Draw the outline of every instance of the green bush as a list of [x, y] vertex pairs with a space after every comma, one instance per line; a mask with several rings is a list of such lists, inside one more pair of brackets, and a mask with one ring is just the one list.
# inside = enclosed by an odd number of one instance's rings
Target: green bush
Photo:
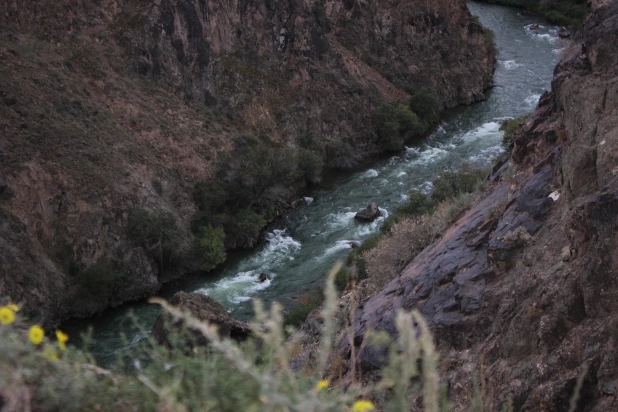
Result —
[[194, 250], [198, 257], [201, 269], [205, 271], [209, 271], [225, 261], [226, 257], [225, 246], [224, 248], [225, 234], [222, 228], [217, 228], [207, 225], [200, 228], [199, 233], [194, 246]]
[[526, 120], [527, 116], [526, 115], [513, 119], [508, 119], [503, 121], [499, 129], [504, 132], [503, 139], [503, 143], [506, 145], [510, 145], [513, 141], [516, 134], [519, 130], [522, 123]]
[[410, 109], [425, 123], [425, 129], [438, 120], [438, 110], [440, 103], [437, 94], [433, 88], [425, 87], [418, 88], [411, 88], [408, 90], [411, 95], [409, 102]]
[[359, 158], [352, 147], [348, 143], [340, 141], [329, 142], [326, 148], [327, 165], [331, 168], [341, 170], [349, 170], [355, 168], [359, 163]]
[[130, 238], [144, 248], [149, 255], [158, 263], [160, 272], [179, 266], [181, 262], [182, 253], [179, 249], [181, 239], [181, 235], [174, 217], [170, 212], [149, 212], [143, 209], [136, 208], [131, 211], [128, 222], [128, 233]]
[[253, 247], [256, 243], [262, 229], [266, 226], [266, 222], [262, 216], [250, 210], [242, 210], [232, 216], [224, 226], [225, 232], [228, 242], [236, 247]]
[[299, 305], [292, 308], [285, 317], [284, 324], [288, 326], [298, 327], [304, 323], [310, 313], [321, 305], [324, 300], [324, 295], [321, 289], [317, 288], [312, 291], [303, 297], [304, 301]]
[[363, 253], [372, 249], [376, 247], [380, 243], [381, 236], [375, 236], [364, 240], [362, 244], [357, 248], [353, 249], [351, 253], [348, 255], [347, 262], [348, 265], [355, 265], [356, 267], [359, 280], [365, 279], [367, 276], [366, 268], [365, 267], [365, 263], [362, 257]]
[[495, 38], [495, 33], [490, 29], [486, 27], [484, 27], [484, 38], [487, 45], [489, 49], [495, 53], [497, 52], [497, 46]]
[[311, 151], [304, 149], [300, 149], [298, 153], [298, 167], [300, 175], [306, 182], [316, 184], [320, 182], [322, 177], [322, 171], [324, 164], [322, 157]]
[[410, 108], [406, 103], [399, 100], [382, 103], [375, 111], [373, 117], [373, 123], [381, 145], [386, 151], [398, 151], [403, 149], [404, 143], [412, 137], [419, 135], [425, 131], [425, 127], [417, 115]]
[[214, 213], [226, 205], [227, 197], [227, 192], [220, 181], [207, 181], [203, 182], [199, 182], [194, 186], [193, 197], [195, 202], [199, 210], [209, 213]]
[[462, 194], [468, 193], [472, 193], [477, 190], [482, 185], [487, 173], [483, 170], [475, 169], [469, 169], [464, 167], [460, 172], [446, 172], [433, 182], [434, 187], [431, 196], [434, 201], [440, 202], [457, 197]]

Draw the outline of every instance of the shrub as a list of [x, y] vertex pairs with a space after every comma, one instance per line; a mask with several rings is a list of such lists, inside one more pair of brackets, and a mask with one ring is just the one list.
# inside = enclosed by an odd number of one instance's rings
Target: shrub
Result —
[[482, 186], [484, 178], [486, 177], [486, 171], [477, 169], [469, 169], [465, 167], [460, 171], [458, 172], [446, 172], [433, 182], [434, 187], [431, 196], [434, 201], [441, 202], [458, 196], [465, 193], [471, 193], [477, 190]]
[[168, 212], [149, 212], [143, 209], [136, 208], [129, 213], [128, 232], [130, 238], [144, 248], [149, 255], [158, 263], [160, 272], [177, 266], [181, 264], [181, 258], [180, 247], [181, 235], [176, 223], [174, 216]]
[[432, 201], [430, 197], [418, 190], [413, 190], [409, 192], [409, 197], [403, 204], [396, 208], [393, 212], [380, 228], [381, 233], [388, 233], [394, 225], [404, 218], [409, 218], [431, 213], [435, 206], [435, 202]]
[[408, 192], [408, 198], [403, 205], [399, 206], [395, 211], [395, 215], [401, 215], [410, 217], [423, 215], [425, 214], [429, 214], [432, 212], [435, 205], [427, 195], [419, 190], [413, 190]]
[[284, 325], [298, 327], [304, 323], [310, 313], [321, 305], [324, 300], [324, 295], [321, 289], [317, 288], [301, 298], [302, 303], [299, 305], [292, 308], [285, 317], [284, 321]]
[[348, 143], [340, 141], [329, 142], [326, 148], [327, 165], [331, 168], [341, 170], [350, 170], [359, 165], [359, 156], [354, 151], [354, 150]]
[[264, 218], [251, 210], [242, 210], [231, 217], [224, 227], [228, 242], [235, 247], [253, 247], [256, 243], [261, 231], [266, 225]]
[[300, 149], [298, 153], [298, 167], [300, 175], [305, 181], [313, 184], [320, 183], [322, 176], [322, 171], [324, 164], [322, 157], [306, 149]]
[[409, 102], [410, 109], [425, 123], [425, 129], [438, 120], [438, 110], [440, 103], [434, 89], [427, 87], [421, 87], [419, 88], [408, 89], [411, 95]]
[[484, 32], [484, 38], [486, 43], [488, 47], [493, 53], [497, 53], [497, 46], [495, 38], [495, 33], [490, 29], [486, 27], [483, 28]]
[[374, 113], [373, 118], [374, 127], [378, 136], [381, 146], [388, 151], [397, 151], [403, 149], [404, 142], [412, 137], [421, 134], [425, 129], [424, 125], [418, 117], [410, 108], [407, 104], [399, 100], [382, 103]]
[[367, 272], [365, 266], [365, 262], [362, 256], [365, 252], [374, 248], [380, 243], [381, 237], [379, 236], [375, 236], [364, 240], [362, 244], [357, 248], [353, 249], [353, 250], [348, 256], [347, 261], [348, 265], [354, 265], [356, 266], [359, 279], [363, 279], [367, 277]]
[[521, 127], [522, 123], [526, 120], [527, 116], [526, 115], [513, 119], [508, 119], [503, 121], [499, 129], [504, 132], [503, 141], [504, 145], [510, 145], [513, 141], [514, 137]]
[[199, 210], [209, 213], [214, 213], [222, 208], [225, 204], [227, 200], [227, 193], [220, 181], [206, 181], [204, 182], [199, 182], [195, 185], [193, 193], [193, 198]]
[[200, 266], [202, 270], [207, 271], [214, 269], [217, 266], [225, 261], [226, 255], [224, 244], [225, 236], [223, 229], [217, 228], [207, 225], [200, 228], [198, 236], [195, 242], [194, 249], [200, 262]]

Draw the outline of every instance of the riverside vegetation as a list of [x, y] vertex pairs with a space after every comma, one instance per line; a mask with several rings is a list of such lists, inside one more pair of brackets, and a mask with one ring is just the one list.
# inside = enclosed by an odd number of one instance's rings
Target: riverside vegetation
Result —
[[[281, 305], [274, 304], [267, 313], [259, 301], [255, 300], [256, 319], [250, 324], [255, 337], [241, 344], [220, 337], [216, 327], [200, 321], [160, 300], [153, 300], [175, 319], [184, 321], [185, 329], [168, 336], [173, 344], [166, 346], [157, 345], [151, 340], [141, 343], [130, 358], [119, 358], [115, 369], [110, 371], [96, 367], [88, 352], [65, 344], [69, 337], [58, 330], [55, 339], [46, 338], [38, 326], [31, 327], [29, 336], [14, 304], [0, 309], [0, 364], [4, 365], [0, 379], [0, 407], [9, 410], [71, 411], [84, 410], [149, 410], [170, 411], [209, 410], [276, 411], [339, 411], [370, 412], [379, 407], [388, 411], [421, 410], [434, 412], [451, 410], [437, 372], [438, 358], [429, 328], [417, 312], [402, 312], [397, 316], [398, 339], [394, 342], [383, 333], [374, 333], [367, 337], [367, 345], [391, 347], [390, 363], [379, 380], [367, 381], [356, 375], [347, 385], [339, 381], [338, 371], [332, 367], [337, 354], [333, 349], [339, 331], [348, 323], [345, 317], [338, 316], [338, 303], [334, 280], [339, 267], [335, 266], [329, 275], [324, 293], [325, 299], [320, 315], [323, 320], [320, 346], [309, 355], [314, 361], [314, 368], [298, 370], [294, 367], [295, 359], [301, 352], [301, 334], [295, 329], [284, 329]], [[209, 347], [196, 347], [191, 344], [197, 331], [209, 340]], [[479, 393], [479, 401], [472, 411], [482, 411], [482, 401]]]

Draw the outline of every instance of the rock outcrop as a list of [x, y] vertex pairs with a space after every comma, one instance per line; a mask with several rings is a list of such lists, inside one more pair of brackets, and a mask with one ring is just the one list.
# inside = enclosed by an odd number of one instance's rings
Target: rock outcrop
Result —
[[[463, 0], [366, 1], [300, 0], [273, 1], [97, 0], [22, 1], [0, 2], [0, 174], [9, 187], [0, 199], [0, 295], [8, 295], [50, 325], [68, 317], [87, 317], [110, 306], [152, 295], [165, 283], [194, 268], [184, 266], [192, 242], [191, 223], [196, 210], [192, 192], [197, 182], [210, 180], [217, 159], [250, 143], [272, 147], [307, 147], [322, 154], [333, 167], [339, 155], [347, 165], [381, 152], [368, 114], [382, 101], [408, 97], [406, 89], [431, 85], [445, 107], [477, 101], [492, 83], [494, 55], [485, 38], [483, 28], [472, 18]], [[134, 209], [169, 214], [178, 234], [174, 245], [181, 254], [174, 265], [166, 265], [155, 244], [144, 246], [128, 235], [129, 217]], [[297, 187], [283, 187], [272, 191], [284, 204]]]
[[[237, 340], [243, 340], [250, 336], [251, 331], [248, 325], [233, 318], [218, 301], [204, 295], [195, 293], [177, 292], [169, 303], [183, 311], [188, 312], [196, 318], [218, 327], [218, 331], [221, 337], [230, 338]], [[172, 345], [168, 335], [172, 332], [179, 334], [183, 331], [183, 323], [179, 321], [174, 323], [169, 315], [161, 314], [157, 318], [152, 328], [152, 335], [159, 343], [168, 346]], [[208, 340], [200, 332], [193, 332], [194, 342], [190, 342], [202, 346], [208, 344]], [[175, 338], [182, 338], [181, 334]]]
[[[542, 97], [538, 107], [516, 137], [511, 158], [489, 179], [495, 182], [487, 197], [471, 209], [410, 263], [398, 278], [359, 306], [353, 327], [354, 341], [359, 346], [367, 329], [380, 329], [395, 335], [394, 315], [398, 309], [418, 309], [431, 326], [442, 354], [441, 373], [448, 385], [453, 403], [464, 410], [474, 392], [474, 369], [484, 378], [495, 398], [489, 400], [497, 411], [511, 398], [515, 411], [566, 411], [578, 377], [585, 372], [577, 410], [602, 412], [616, 409], [618, 326], [618, 247], [616, 233], [618, 220], [618, 2], [595, 11], [578, 35], [582, 43], [571, 48], [556, 69], [551, 91]], [[358, 363], [365, 372], [382, 368], [386, 350], [364, 348], [358, 356]], [[348, 336], [341, 340], [340, 353], [350, 356]]]
[[382, 214], [377, 204], [372, 202], [364, 209], [355, 214], [354, 218], [361, 221], [371, 222], [381, 216]]

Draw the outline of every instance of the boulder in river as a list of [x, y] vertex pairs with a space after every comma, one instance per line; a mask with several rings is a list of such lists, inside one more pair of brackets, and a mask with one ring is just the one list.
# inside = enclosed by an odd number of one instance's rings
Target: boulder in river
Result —
[[[189, 312], [198, 319], [218, 326], [220, 336], [237, 340], [245, 340], [251, 333], [250, 327], [245, 323], [237, 320], [232, 317], [219, 302], [207, 296], [196, 293], [188, 293], [180, 291], [176, 293], [169, 303], [184, 311]], [[173, 321], [168, 314], [162, 313], [157, 318], [152, 329], [152, 335], [161, 345], [172, 346], [169, 337], [170, 332], [177, 332], [182, 330], [182, 321]], [[193, 332], [195, 343], [199, 346], [205, 345], [209, 342], [200, 332]]]
[[263, 283], [264, 282], [269, 279], [269, 278], [268, 274], [264, 273], [261, 273], [258, 278], [259, 282]]
[[371, 222], [382, 215], [377, 204], [372, 202], [363, 210], [359, 212], [355, 215], [355, 219], [363, 221]]

